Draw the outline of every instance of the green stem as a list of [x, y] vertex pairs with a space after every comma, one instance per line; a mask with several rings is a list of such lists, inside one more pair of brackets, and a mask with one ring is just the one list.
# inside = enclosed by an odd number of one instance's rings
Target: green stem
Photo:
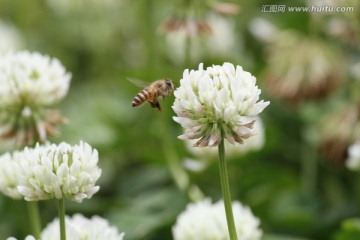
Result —
[[64, 198], [58, 200], [58, 212], [59, 216], [60, 232], [60, 239], [62, 240], [66, 240], [66, 234], [65, 217], [65, 211], [64, 202]]
[[184, 60], [184, 65], [185, 65], [184, 69], [189, 68], [190, 68], [191, 62], [191, 44], [192, 40], [191, 38], [193, 37], [189, 36], [186, 36], [185, 42], [185, 46], [183, 47], [185, 47], [184, 52], [185, 53]]
[[156, 31], [156, 27], [154, 21], [154, 17], [153, 15], [155, 6], [154, 5], [153, 0], [144, 0], [143, 10], [142, 14], [144, 23], [143, 24], [143, 28], [142, 30], [144, 35], [143, 35], [145, 43], [146, 49], [147, 72], [150, 77], [154, 77], [157, 71], [157, 56]]
[[31, 227], [33, 236], [37, 239], [40, 239], [41, 229], [41, 224], [40, 217], [39, 213], [38, 202], [34, 201], [27, 201], [26, 203], [29, 216], [30, 222]]
[[228, 174], [227, 169], [225, 158], [225, 153], [224, 138], [222, 135], [222, 137], [219, 147], [218, 145], [219, 158], [219, 162], [220, 176], [222, 191], [225, 209], [226, 216], [230, 238], [230, 240], [237, 240], [237, 235], [235, 227], [234, 218], [232, 208], [231, 196], [228, 178]]
[[317, 160], [309, 146], [305, 143], [302, 147], [301, 165], [301, 169], [302, 192], [305, 196], [312, 196], [315, 194], [316, 190], [316, 183], [318, 167], [317, 164]]

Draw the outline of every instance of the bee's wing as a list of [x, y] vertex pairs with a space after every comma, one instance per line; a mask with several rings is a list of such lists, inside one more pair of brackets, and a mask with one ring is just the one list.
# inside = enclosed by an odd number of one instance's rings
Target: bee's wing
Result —
[[148, 85], [149, 87], [149, 83], [141, 80], [140, 79], [130, 78], [128, 76], [127, 80], [136, 86], [143, 88], [147, 87]]

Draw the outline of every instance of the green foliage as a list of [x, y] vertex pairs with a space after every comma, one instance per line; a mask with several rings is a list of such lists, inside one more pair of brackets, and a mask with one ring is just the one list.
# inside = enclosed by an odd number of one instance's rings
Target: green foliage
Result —
[[356, 218], [352, 219], [348, 219], [344, 221], [343, 222], [341, 228], [336, 234], [334, 240], [346, 240], [359, 239], [360, 237], [360, 219]]

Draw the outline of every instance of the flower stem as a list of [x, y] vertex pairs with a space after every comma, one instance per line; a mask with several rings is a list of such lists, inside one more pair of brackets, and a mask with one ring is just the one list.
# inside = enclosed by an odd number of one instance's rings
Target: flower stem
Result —
[[190, 68], [191, 64], [191, 47], [192, 41], [191, 36], [186, 36], [185, 44], [184, 49], [185, 47], [184, 51], [185, 55], [184, 60], [185, 69], [188, 68]]
[[144, 3], [143, 8], [141, 14], [143, 17], [143, 30], [142, 28], [144, 42], [146, 47], [146, 51], [147, 75], [151, 76], [152, 77], [156, 74], [157, 66], [157, 46], [156, 31], [156, 27], [154, 21], [154, 10], [156, 6], [154, 5], [156, 5], [153, 0], [143, 0]]
[[34, 201], [27, 201], [26, 203], [30, 221], [32, 232], [32, 233], [36, 239], [40, 239], [41, 227], [40, 215], [39, 214], [38, 202]]
[[66, 236], [65, 219], [65, 211], [64, 202], [64, 198], [62, 198], [58, 200], [58, 212], [59, 216], [60, 232], [60, 239], [62, 240], [66, 240]]
[[224, 202], [226, 216], [230, 238], [230, 240], [237, 240], [237, 235], [235, 227], [234, 218], [232, 208], [231, 196], [228, 178], [227, 166], [226, 165], [225, 158], [225, 154], [224, 137], [222, 137], [221, 141], [218, 147], [219, 157], [220, 178], [221, 182], [222, 191]]
[[317, 160], [312, 150], [309, 145], [305, 142], [302, 147], [301, 151], [301, 182], [302, 192], [305, 196], [312, 197], [313, 197], [316, 192], [318, 164]]

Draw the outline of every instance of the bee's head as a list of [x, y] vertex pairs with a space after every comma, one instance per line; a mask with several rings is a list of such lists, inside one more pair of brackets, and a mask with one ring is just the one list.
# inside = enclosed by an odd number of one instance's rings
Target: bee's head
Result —
[[167, 78], [165, 80], [166, 87], [171, 90], [174, 90], [175, 87], [173, 81], [171, 79]]

